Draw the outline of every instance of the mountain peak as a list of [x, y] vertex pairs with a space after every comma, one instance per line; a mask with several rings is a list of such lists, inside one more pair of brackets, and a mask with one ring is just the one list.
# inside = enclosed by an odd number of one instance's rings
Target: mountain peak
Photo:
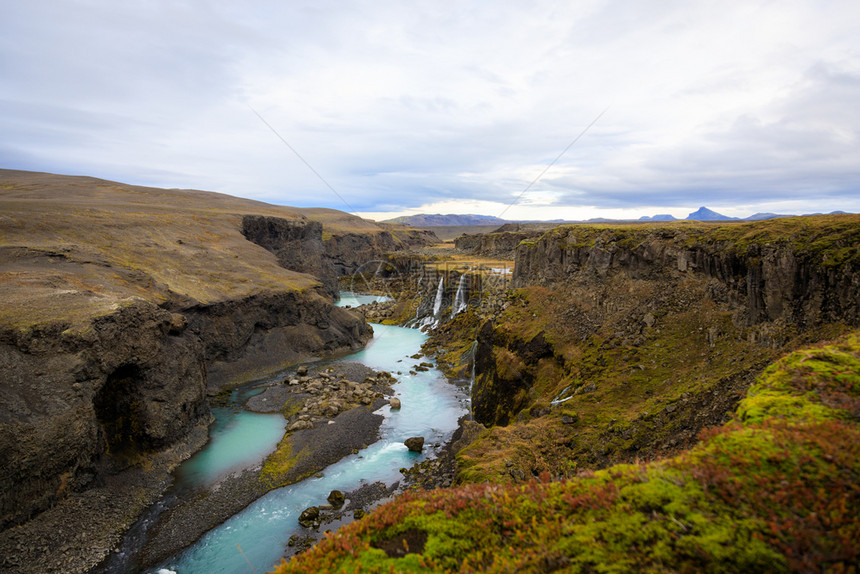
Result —
[[721, 214], [709, 209], [702, 205], [698, 210], [689, 214], [686, 220], [705, 221], [731, 220], [736, 218], [729, 217]]
[[638, 219], [641, 221], [656, 221], [654, 222], [661, 221], [659, 222], [666, 221], [678, 221], [675, 217], [670, 214], [658, 214], [651, 216], [643, 216]]

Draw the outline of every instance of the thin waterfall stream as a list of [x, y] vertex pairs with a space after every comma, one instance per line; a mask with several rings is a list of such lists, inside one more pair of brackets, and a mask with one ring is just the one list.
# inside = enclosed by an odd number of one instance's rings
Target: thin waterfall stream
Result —
[[[393, 386], [395, 396], [401, 400], [402, 408], [396, 412], [385, 406], [376, 411], [384, 416], [378, 441], [328, 467], [318, 476], [270, 492], [203, 536], [199, 541], [176, 556], [148, 571], [154, 574], [232, 573], [250, 571], [249, 562], [257, 572], [268, 572], [285, 555], [289, 536], [306, 532], [297, 522], [299, 514], [309, 506], [322, 504], [331, 490], [349, 491], [380, 481], [390, 486], [402, 479], [400, 470], [437, 453], [437, 448], [448, 441], [458, 426], [458, 419], [469, 412], [468, 397], [464, 389], [448, 382], [442, 373], [434, 368], [424, 371], [410, 371], [411, 364], [427, 358], [415, 359], [428, 335], [416, 329], [374, 324], [374, 336], [365, 349], [338, 360], [358, 362], [374, 369], [391, 372], [399, 379]], [[402, 441], [412, 436], [424, 436], [426, 446], [422, 453], [410, 452]], [[351, 295], [343, 298], [341, 304], [366, 303], [370, 300]], [[250, 446], [255, 440], [243, 438]]]
[[452, 318], [461, 312], [466, 309], [467, 305], [464, 288], [468, 275], [464, 272], [460, 277], [454, 300], [452, 304], [451, 316]]
[[438, 317], [440, 312], [443, 300], [444, 294], [444, 275], [440, 279], [435, 298], [434, 302], [433, 315], [434, 317]]

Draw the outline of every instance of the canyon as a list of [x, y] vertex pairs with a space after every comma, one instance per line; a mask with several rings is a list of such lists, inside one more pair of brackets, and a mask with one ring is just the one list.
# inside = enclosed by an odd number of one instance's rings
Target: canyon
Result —
[[[172, 470], [207, 441], [211, 405], [231, 389], [302, 363], [362, 349], [374, 333], [368, 322], [417, 327], [427, 332], [422, 352], [452, 380], [471, 390], [470, 413], [439, 458], [402, 471], [405, 477], [434, 490], [406, 492], [279, 568], [286, 573], [336, 569], [441, 571], [574, 570], [612, 564], [629, 568], [706, 569], [723, 562], [745, 570], [802, 570], [811, 555], [836, 569], [860, 555], [840, 532], [855, 532], [858, 500], [848, 478], [858, 476], [860, 458], [851, 445], [858, 423], [857, 334], [860, 320], [860, 215], [828, 215], [745, 222], [651, 222], [635, 224], [507, 225], [491, 233], [463, 236], [442, 246], [431, 231], [371, 222], [334, 210], [279, 207], [208, 192], [143, 188], [101, 180], [0, 170], [0, 290], [5, 304], [0, 309], [0, 455], [3, 469], [0, 509], [0, 547], [9, 570], [88, 571], [116, 547], [119, 538], [172, 482]], [[832, 523], [810, 526], [781, 520], [778, 508], [809, 499], [808, 512], [830, 512]], [[388, 296], [390, 300], [348, 309], [332, 304], [344, 286]], [[273, 398], [290, 425], [300, 421], [275, 385], [256, 400]], [[755, 491], [778, 492], [783, 484], [794, 499], [754, 504]], [[781, 466], [769, 452], [777, 442], [792, 462]], [[798, 549], [782, 543], [793, 536], [807, 545]]]

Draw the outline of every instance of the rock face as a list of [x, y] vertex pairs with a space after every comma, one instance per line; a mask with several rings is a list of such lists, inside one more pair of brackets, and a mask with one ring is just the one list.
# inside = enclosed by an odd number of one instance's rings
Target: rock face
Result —
[[[610, 355], [659, 354], [660, 337], [674, 337], [682, 330], [702, 343], [698, 361], [719, 363], [727, 374], [722, 384], [740, 392], [750, 379], [723, 354], [760, 345], [776, 352], [792, 338], [827, 324], [860, 325], [860, 258], [856, 247], [860, 241], [860, 216], [833, 216], [717, 226], [704, 224], [657, 226], [562, 226], [518, 245], [512, 285], [529, 289], [532, 300], [552, 300], [553, 314], [541, 323], [541, 307], [533, 303], [526, 316], [517, 316], [519, 304], [512, 299], [501, 329], [488, 320], [479, 331], [475, 357], [477, 374], [471, 397], [475, 420], [487, 425], [505, 425], [536, 399], [532, 390], [542, 375], [544, 384], [553, 385], [580, 362], [573, 357], [583, 349], [595, 347], [594, 365], [574, 383], [578, 393], [586, 394], [597, 389], [587, 377], [600, 378]], [[631, 379], [646, 370], [664, 368], [674, 360], [669, 350], [657, 364], [630, 364]], [[716, 401], [713, 412], [731, 412], [735, 405]], [[521, 329], [516, 324], [525, 321], [532, 323]], [[530, 416], [540, 416], [545, 412], [539, 408]], [[545, 329], [553, 329], [553, 336], [545, 336]], [[676, 419], [680, 414], [666, 411]]]
[[503, 259], [513, 259], [518, 245], [524, 240], [539, 237], [542, 233], [538, 231], [498, 231], [493, 233], [470, 235], [462, 235], [454, 240], [456, 249], [472, 254], [487, 257], [493, 257]]
[[660, 279], [676, 284], [695, 277], [715, 279], [737, 310], [738, 318], [748, 325], [780, 319], [789, 320], [803, 327], [824, 322], [841, 320], [853, 325], [860, 321], [860, 306], [856, 295], [860, 277], [856, 255], [860, 221], [856, 216], [843, 216], [814, 230], [805, 229], [800, 218], [787, 232], [769, 231], [768, 221], [728, 227], [722, 234], [698, 227], [597, 230], [583, 226], [560, 227], [532, 243], [523, 243], [517, 249], [513, 280], [514, 286], [545, 285], [572, 280], [598, 282], [612, 275], [622, 273], [633, 279]]
[[259, 294], [243, 300], [228, 301], [184, 310], [191, 331], [199, 334], [203, 344], [209, 388], [215, 390], [227, 383], [260, 377], [283, 366], [313, 356], [358, 348], [372, 336], [372, 331], [362, 317], [348, 310], [333, 306], [324, 298], [315, 293], [284, 292]]
[[[363, 267], [380, 263], [387, 254], [402, 251], [439, 242], [432, 231], [402, 228], [328, 232], [323, 240], [323, 223], [310, 220], [290, 220], [271, 216], [245, 215], [242, 220], [243, 234], [251, 241], [275, 254], [280, 264], [286, 268], [311, 274], [321, 280], [327, 293], [337, 297], [337, 277], [354, 273]], [[311, 214], [328, 210], [312, 210]]]
[[542, 360], [553, 356], [555, 348], [546, 341], [542, 331], [525, 342], [517, 338], [510, 342], [497, 340], [495, 329], [492, 321], [486, 321], [479, 330], [475, 352], [475, 371], [480, 374], [472, 390], [472, 408], [476, 420], [482, 423], [506, 425], [510, 422], [511, 415], [520, 412], [528, 403], [528, 391], [534, 382], [534, 373], [526, 366], [536, 365]]
[[305, 220], [290, 220], [271, 216], [253, 215], [245, 215], [242, 219], [242, 233], [250, 241], [274, 253], [281, 265], [285, 268], [314, 275], [322, 282], [326, 292], [335, 298], [337, 295], [337, 273], [326, 255], [322, 239], [323, 227], [321, 222]]
[[61, 496], [96, 485], [104, 473], [113, 473], [139, 461], [143, 452], [164, 447], [182, 439], [197, 424], [210, 416], [205, 399], [205, 368], [200, 340], [171, 332], [172, 314], [142, 301], [107, 316], [95, 319], [85, 332], [1, 333], [0, 338], [0, 369], [4, 374], [3, 409], [0, 413], [0, 464], [5, 469], [1, 476], [0, 527], [18, 523], [53, 505]]
[[407, 250], [440, 242], [432, 231], [412, 229], [400, 229], [396, 230], [385, 230], [378, 233], [368, 234], [334, 234], [324, 240], [325, 254], [336, 275], [340, 276], [353, 274], [365, 266], [374, 262], [381, 262], [383, 254]]

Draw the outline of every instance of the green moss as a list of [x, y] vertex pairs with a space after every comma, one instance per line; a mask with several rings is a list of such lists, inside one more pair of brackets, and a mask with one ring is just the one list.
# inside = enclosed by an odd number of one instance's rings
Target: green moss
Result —
[[760, 422], [769, 418], [777, 417], [795, 420], [819, 420], [842, 419], [857, 415], [845, 406], [860, 407], [860, 360], [850, 351], [858, 342], [856, 336], [850, 336], [840, 343], [797, 352], [768, 367], [752, 388], [738, 409], [739, 416], [743, 421]]
[[304, 450], [294, 454], [291, 438], [291, 433], [287, 433], [279, 443], [275, 451], [268, 456], [265, 460], [259, 475], [259, 479], [270, 488], [275, 488], [293, 483], [306, 477], [298, 476], [293, 476], [292, 471], [298, 462], [308, 455]]

